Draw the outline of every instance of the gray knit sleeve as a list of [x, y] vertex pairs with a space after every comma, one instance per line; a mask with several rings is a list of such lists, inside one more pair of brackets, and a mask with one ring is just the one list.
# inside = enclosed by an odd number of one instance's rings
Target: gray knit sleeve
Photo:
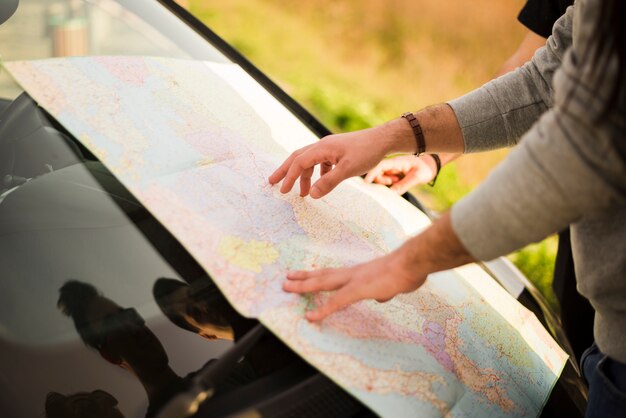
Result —
[[524, 134], [552, 104], [552, 79], [554, 73], [560, 66], [565, 52], [572, 42], [572, 20], [574, 7], [569, 7], [566, 13], [555, 23], [552, 36], [548, 40], [545, 47], [539, 49], [531, 61], [514, 71], [504, 75], [461, 97], [448, 102], [458, 119], [463, 134], [466, 153], [483, 151], [515, 145]]
[[[587, 2], [588, 8], [581, 22], [579, 38], [563, 57], [563, 64], [554, 77], [554, 104], [523, 137], [521, 142], [481, 185], [453, 207], [451, 213], [452, 225], [461, 242], [476, 259], [487, 260], [506, 254], [529, 243], [537, 241], [583, 218], [588, 220], [599, 219], [608, 211], [626, 207], [626, 160], [624, 134], [626, 127], [626, 92], [623, 85], [619, 102], [608, 110], [604, 118], [600, 117], [614, 88], [617, 75], [616, 56], [612, 58], [602, 72], [593, 71], [595, 62], [584, 58], [585, 46], [593, 42], [593, 26], [590, 21], [598, 2]], [[576, 5], [587, 3], [579, 1]]]

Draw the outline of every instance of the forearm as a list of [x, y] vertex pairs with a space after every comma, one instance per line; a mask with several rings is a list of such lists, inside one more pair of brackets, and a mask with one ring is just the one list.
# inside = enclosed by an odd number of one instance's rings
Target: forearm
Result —
[[[464, 146], [462, 133], [455, 115], [451, 108], [446, 104], [440, 104], [418, 111], [415, 115], [423, 130], [427, 153], [448, 154], [446, 162], [453, 159], [453, 154], [463, 153]], [[415, 153], [417, 149], [416, 137], [408, 121], [403, 118], [397, 118], [381, 126], [384, 131], [383, 135], [389, 138], [387, 154], [398, 153]]]
[[415, 273], [415, 277], [453, 268], [475, 261], [463, 245], [452, 228], [450, 214], [446, 213], [433, 222], [431, 226], [418, 235], [409, 240], [396, 250], [402, 264], [407, 265], [410, 270]]
[[493, 77], [496, 78], [508, 73], [523, 65], [530, 60], [531, 60], [537, 49], [545, 45], [547, 39], [529, 30], [528, 30], [517, 50], [513, 54], [502, 66]]

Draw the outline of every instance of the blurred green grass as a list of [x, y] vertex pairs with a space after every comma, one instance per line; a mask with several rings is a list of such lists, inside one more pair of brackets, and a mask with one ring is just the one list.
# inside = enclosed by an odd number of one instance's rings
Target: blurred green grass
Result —
[[[301, 103], [334, 132], [344, 132], [373, 126], [395, 117], [407, 110], [414, 110], [461, 95], [489, 80], [504, 61], [514, 50], [523, 36], [523, 27], [515, 20], [523, 0], [500, 2], [489, 0], [476, 0], [472, 2], [429, 0], [370, 0], [366, 2], [350, 0], [302, 0], [298, 2], [283, 0], [184, 0], [190, 11], [248, 58], [286, 91]], [[442, 169], [436, 187], [419, 187], [412, 191], [436, 210], [444, 211], [470, 191], [505, 157], [506, 151], [468, 155]], [[552, 305], [556, 306], [551, 284], [557, 240], [552, 236], [541, 243], [530, 245], [508, 257], [544, 294]]]

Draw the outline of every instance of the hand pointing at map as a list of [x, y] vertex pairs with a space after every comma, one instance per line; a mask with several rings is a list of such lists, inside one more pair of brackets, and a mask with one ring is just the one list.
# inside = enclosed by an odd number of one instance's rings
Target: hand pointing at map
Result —
[[322, 269], [314, 271], [289, 272], [282, 288], [287, 292], [302, 293], [337, 290], [323, 305], [305, 314], [309, 321], [320, 321], [332, 313], [360, 300], [373, 298], [383, 303], [398, 294], [414, 291], [424, 283], [428, 274], [451, 268], [474, 261], [453, 232], [449, 215], [445, 214], [423, 232], [409, 240], [396, 250], [382, 257], [351, 267]]
[[[362, 175], [374, 167], [388, 154], [393, 152], [414, 151], [415, 145], [409, 125], [404, 120], [395, 120], [377, 127], [354, 132], [332, 135], [326, 137], [316, 143], [300, 149], [291, 154], [285, 161], [269, 178], [270, 185], [283, 181], [280, 191], [285, 194], [292, 189], [297, 179], [300, 178], [300, 195], [305, 196], [309, 194], [315, 199], [320, 198], [332, 191], [340, 182], [350, 177]], [[311, 188], [311, 179], [314, 169], [319, 163], [321, 178]]]
[[375, 299], [380, 302], [385, 302], [400, 293], [405, 293], [416, 289], [423, 284], [427, 276], [421, 272], [413, 273], [406, 259], [403, 259], [402, 254], [394, 252], [369, 262], [348, 268], [326, 269], [311, 271], [298, 271], [288, 273], [283, 289], [288, 292], [302, 293], [337, 290], [323, 305], [312, 311], [307, 312], [306, 318], [311, 321], [320, 321], [332, 313], [362, 299]]

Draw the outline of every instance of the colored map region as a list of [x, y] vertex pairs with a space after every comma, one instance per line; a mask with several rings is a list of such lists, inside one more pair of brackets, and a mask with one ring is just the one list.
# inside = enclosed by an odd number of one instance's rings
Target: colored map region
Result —
[[208, 62], [138, 57], [84, 57], [8, 63], [4, 65], [22, 87], [42, 106], [98, 157], [209, 273], [231, 304], [244, 316], [255, 317], [305, 359], [378, 414], [385, 417], [474, 416], [537, 416], [565, 364], [566, 356], [533, 315], [475, 265], [431, 275], [424, 286], [411, 294], [401, 295], [384, 304], [363, 300], [332, 316], [319, 325], [305, 321], [304, 312], [328, 294], [304, 297], [283, 292], [281, 286], [287, 270], [354, 265], [387, 253], [430, 224], [425, 215], [383, 186], [367, 185], [359, 178], [349, 179], [322, 200], [299, 197], [297, 188], [285, 196], [267, 182], [268, 175], [295, 149], [318, 140], [313, 133], [238, 66]]

